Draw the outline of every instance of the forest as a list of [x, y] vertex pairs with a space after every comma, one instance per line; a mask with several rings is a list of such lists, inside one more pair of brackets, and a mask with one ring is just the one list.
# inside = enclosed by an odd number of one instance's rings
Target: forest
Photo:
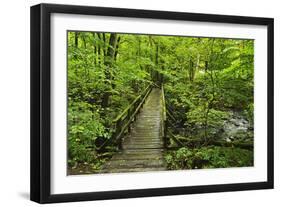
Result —
[[[67, 36], [67, 43], [68, 66], [67, 70], [68, 128], [68, 173], [96, 173], [119, 149], [122, 144], [114, 141], [116, 129], [115, 120], [145, 91], [148, 86], [163, 88], [165, 96], [165, 107], [167, 118], [165, 138], [164, 155], [167, 170], [195, 169], [237, 167], [246, 167], [253, 166], [254, 152], [254, 40], [248, 39], [239, 39], [219, 38], [130, 34], [72, 31], [68, 31]], [[123, 133], [129, 133], [129, 129]]]

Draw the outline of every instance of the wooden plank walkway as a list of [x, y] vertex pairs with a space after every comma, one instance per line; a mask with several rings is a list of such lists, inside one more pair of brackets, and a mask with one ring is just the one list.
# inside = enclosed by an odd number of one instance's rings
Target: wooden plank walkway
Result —
[[167, 169], [163, 157], [163, 142], [161, 134], [161, 114], [162, 107], [161, 90], [157, 88], [153, 88], [141, 110], [137, 117], [136, 121], [132, 124], [132, 128], [130, 133], [124, 138], [123, 146], [123, 150], [117, 153], [105, 164], [100, 172], [102, 173], [133, 172], [158, 171]]

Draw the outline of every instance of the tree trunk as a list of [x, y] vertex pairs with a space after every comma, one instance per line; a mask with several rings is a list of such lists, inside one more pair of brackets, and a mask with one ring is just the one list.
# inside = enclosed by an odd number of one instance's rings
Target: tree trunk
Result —
[[78, 34], [79, 36], [78, 32], [75, 32], [75, 39], [74, 37], [75, 41], [74, 39], [75, 48], [78, 48]]
[[[102, 59], [101, 54], [101, 47], [100, 43], [98, 44], [97, 53], [98, 59], [97, 64], [101, 64], [102, 61], [100, 60]], [[99, 41], [102, 41], [101, 35], [102, 34], [98, 33], [97, 34]]]
[[116, 61], [119, 47], [119, 42], [120, 44], [121, 37], [119, 36], [117, 40], [116, 47], [114, 55], [114, 60]]
[[194, 76], [195, 70], [194, 72], [195, 68], [194, 70], [194, 64], [192, 60], [192, 56], [189, 61], [189, 81], [192, 82], [193, 82], [194, 78]]
[[82, 40], [84, 45], [85, 50], [87, 47], [87, 43], [85, 37], [85, 33], [80, 36], [82, 36]]
[[[105, 84], [108, 85], [111, 81], [111, 71], [114, 59], [114, 56], [116, 48], [117, 38], [117, 34], [115, 33], [111, 33], [110, 36], [109, 40], [109, 44], [105, 58], [104, 62], [105, 66]], [[102, 107], [105, 108], [109, 106], [110, 94], [110, 93], [107, 89], [103, 95], [102, 102]], [[111, 89], [112, 87], [112, 82], [110, 85]]]
[[[78, 37], [79, 36], [78, 32], [75, 32], [74, 39], [74, 45], [76, 50], [78, 47], [78, 42], [79, 44], [78, 40], [79, 42]], [[77, 59], [77, 55], [75, 50], [74, 57], [74, 59]]]

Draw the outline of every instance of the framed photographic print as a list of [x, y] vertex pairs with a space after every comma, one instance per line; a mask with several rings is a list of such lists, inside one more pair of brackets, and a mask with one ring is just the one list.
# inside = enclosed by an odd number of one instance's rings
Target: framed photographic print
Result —
[[269, 189], [273, 187], [273, 19], [269, 18], [234, 16], [96, 7], [47, 4], [31, 6], [31, 200], [44, 203], [125, 198], [259, 189]]

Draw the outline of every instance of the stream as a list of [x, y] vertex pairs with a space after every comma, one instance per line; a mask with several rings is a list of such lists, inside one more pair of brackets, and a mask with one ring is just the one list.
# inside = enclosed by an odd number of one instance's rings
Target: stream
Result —
[[243, 116], [241, 112], [230, 112], [231, 114], [230, 119], [224, 121], [224, 126], [222, 130], [223, 132], [221, 135], [221, 139], [222, 139], [228, 142], [237, 141], [252, 141], [253, 139], [253, 125], [249, 123], [249, 121]]

